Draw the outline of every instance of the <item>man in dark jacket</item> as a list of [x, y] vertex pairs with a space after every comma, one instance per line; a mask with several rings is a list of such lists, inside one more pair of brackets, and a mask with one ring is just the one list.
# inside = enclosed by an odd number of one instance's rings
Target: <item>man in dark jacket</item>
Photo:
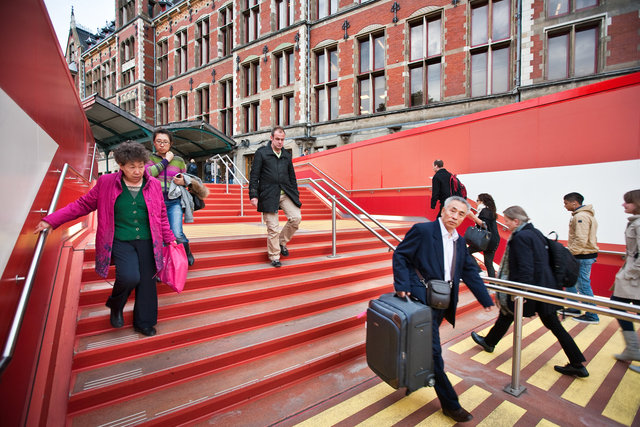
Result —
[[432, 178], [432, 186], [431, 209], [435, 209], [438, 201], [440, 202], [440, 206], [437, 217], [440, 217], [445, 200], [451, 196], [450, 183], [451, 173], [444, 168], [444, 164], [442, 160], [435, 160], [433, 164], [433, 169], [435, 174]]
[[456, 393], [445, 372], [439, 333], [439, 327], [444, 319], [455, 326], [455, 317], [458, 300], [459, 281], [463, 281], [483, 307], [489, 312], [493, 303], [479, 274], [479, 268], [467, 250], [464, 238], [457, 233], [456, 229], [464, 220], [470, 207], [466, 200], [455, 195], [445, 201], [442, 217], [435, 221], [415, 224], [395, 250], [393, 258], [394, 288], [399, 297], [409, 294], [419, 299], [422, 303], [426, 303], [426, 290], [419, 280], [416, 272], [416, 268], [426, 280], [436, 279], [449, 281], [451, 285], [450, 306], [446, 309], [432, 309], [432, 343], [435, 381], [435, 390], [442, 406], [444, 414], [458, 422], [468, 422], [474, 417], [461, 406]]
[[[269, 144], [256, 151], [250, 174], [249, 191], [251, 204], [256, 207], [258, 211], [263, 213], [263, 217], [267, 227], [267, 248], [268, 256], [272, 266], [281, 267], [280, 256], [288, 256], [289, 252], [286, 246], [298, 229], [301, 219], [299, 194], [291, 154], [283, 149], [285, 138], [285, 132], [282, 127], [278, 126], [272, 130]], [[278, 213], [279, 209], [283, 209], [288, 221], [279, 233], [279, 222]]]

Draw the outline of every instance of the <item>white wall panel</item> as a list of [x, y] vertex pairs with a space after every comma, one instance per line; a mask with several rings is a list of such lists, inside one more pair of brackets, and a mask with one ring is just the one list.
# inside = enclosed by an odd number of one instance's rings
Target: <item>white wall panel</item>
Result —
[[[37, 193], [58, 147], [54, 140], [45, 133], [1, 88], [0, 91], [0, 147], [2, 147], [2, 166], [0, 170], [0, 199], [3, 205], [0, 211], [0, 272], [3, 272]], [[48, 205], [40, 208], [48, 209]]]
[[585, 198], [585, 204], [593, 204], [599, 226], [598, 233], [598, 241], [604, 243], [624, 244], [624, 230], [627, 223], [627, 216], [621, 207], [623, 194], [629, 190], [640, 189], [640, 160], [626, 161], [534, 169], [514, 170], [486, 173], [460, 175], [460, 178], [467, 188], [469, 198], [475, 199], [478, 193], [486, 192], [494, 196], [499, 214], [508, 207], [514, 205], [521, 205], [529, 215], [533, 224], [545, 233], [555, 230], [563, 241], [567, 239], [570, 214], [563, 206], [563, 195], [574, 191], [582, 194]]

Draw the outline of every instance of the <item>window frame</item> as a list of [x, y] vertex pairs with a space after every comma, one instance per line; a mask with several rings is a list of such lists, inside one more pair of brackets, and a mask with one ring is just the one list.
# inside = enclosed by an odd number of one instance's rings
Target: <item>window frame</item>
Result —
[[[334, 89], [339, 97], [338, 89], [339, 67], [339, 53], [337, 43], [314, 51], [315, 63], [315, 80], [316, 84], [314, 85], [315, 111], [316, 122], [322, 122], [336, 119], [339, 115], [339, 99], [334, 103], [331, 102], [332, 98], [331, 94]], [[336, 60], [335, 75], [333, 74], [332, 59], [333, 54]], [[325, 58], [321, 68], [320, 61], [321, 57]], [[321, 111], [326, 111], [326, 117], [322, 117]], [[322, 92], [326, 94], [325, 99], [321, 99]], [[321, 81], [321, 70], [325, 77]]]
[[220, 32], [219, 39], [222, 43], [222, 49], [221, 56], [227, 56], [232, 54], [233, 44], [233, 2], [219, 9], [219, 23], [220, 21], [219, 30]]
[[[356, 79], [357, 109], [356, 115], [368, 115], [386, 111], [387, 107], [386, 60], [387, 53], [386, 44], [386, 31], [376, 31], [357, 38], [358, 70], [358, 74]], [[382, 39], [383, 53], [384, 58], [382, 67], [376, 68], [377, 49], [376, 40]], [[382, 92], [384, 99], [384, 103], [376, 105], [374, 101], [378, 99], [379, 90], [377, 83], [381, 81], [385, 82]], [[369, 109], [363, 113], [363, 96], [365, 84], [366, 84], [368, 93], [366, 98], [370, 100]], [[363, 48], [365, 42], [368, 47], [368, 60], [367, 69], [363, 70]]]
[[[552, 28], [545, 31], [545, 58], [544, 79], [547, 81], [554, 81], [598, 74], [602, 66], [602, 42], [601, 42], [603, 23], [602, 18], [597, 19], [571, 23], [567, 25]], [[576, 74], [576, 34], [588, 31], [594, 31], [593, 68], [593, 72], [582, 74]], [[566, 69], [563, 77], [551, 77], [550, 73], [551, 59], [549, 50], [550, 40], [567, 35], [567, 44]]]
[[[514, 29], [512, 13], [512, 4], [510, 0], [483, 0], [470, 4], [472, 10], [486, 7], [485, 19], [481, 22], [487, 26], [483, 30], [486, 35], [485, 39], [475, 44], [473, 38], [474, 31], [473, 12], [469, 16], [469, 40], [468, 61], [469, 73], [468, 96], [472, 98], [507, 93], [512, 89], [514, 72], [513, 67], [513, 48]], [[496, 26], [496, 17], [500, 10], [495, 6], [499, 4], [508, 7], [506, 14], [508, 21], [507, 36], [503, 38], [493, 39]], [[503, 49], [508, 49], [506, 70], [498, 68], [499, 63], [493, 59], [497, 52], [502, 53]], [[505, 89], [500, 88], [496, 77], [502, 71], [506, 71], [506, 80], [501, 82]], [[483, 66], [477, 72], [474, 63], [482, 55], [486, 55]], [[479, 90], [474, 86], [479, 76], [483, 79], [483, 87]]]
[[[243, 0], [243, 9], [241, 13], [243, 17], [243, 27], [244, 43], [249, 43], [257, 40], [260, 36], [260, 0]], [[250, 34], [252, 30], [254, 34]]]
[[175, 75], [178, 76], [184, 74], [189, 71], [188, 62], [188, 38], [187, 29], [183, 28], [176, 32], [174, 40], [175, 47], [174, 52], [175, 71]]
[[229, 78], [224, 80], [220, 81], [219, 103], [220, 107], [220, 128], [223, 133], [229, 136], [233, 135], [234, 110], [233, 87], [233, 78]]
[[[210, 50], [210, 26], [209, 17], [207, 16], [195, 22], [195, 53], [194, 58], [196, 67], [200, 67], [209, 63], [211, 59]], [[206, 29], [204, 28], [206, 23]]]
[[[592, 0], [594, 4], [590, 4], [583, 7], [578, 7], [577, 4], [579, 0], [547, 0], [545, 6], [545, 16], [551, 19], [560, 17], [568, 15], [573, 13], [591, 8], [594, 8], [600, 5], [600, 0]], [[550, 13], [552, 6], [555, 2], [559, 4], [566, 2], [566, 12], [558, 13], [554, 14]]]
[[[427, 105], [433, 102], [438, 102], [442, 101], [442, 67], [444, 55], [442, 47], [443, 45], [443, 31], [442, 12], [438, 11], [407, 22], [409, 38], [407, 65], [409, 82], [408, 87], [407, 106], [411, 107], [418, 106]], [[413, 71], [421, 68], [420, 77], [420, 84], [422, 93], [420, 102], [414, 101], [414, 95], [413, 86], [414, 80]], [[437, 64], [438, 66], [438, 85], [436, 97], [432, 97], [432, 91], [429, 90], [430, 84], [430, 70]], [[432, 53], [429, 48], [431, 40], [430, 24], [438, 22], [438, 49]], [[421, 27], [421, 34], [418, 43], [422, 48], [419, 57], [414, 57], [413, 47], [414, 43], [413, 38], [413, 28]], [[429, 101], [431, 97], [433, 101]]]
[[200, 87], [195, 90], [195, 108], [196, 120], [202, 120], [206, 122], [206, 123], [210, 123], [210, 90], [208, 85]]
[[[295, 92], [288, 92], [286, 93], [280, 94], [273, 97], [273, 102], [276, 107], [274, 110], [274, 123], [283, 127], [291, 125], [295, 123]], [[280, 108], [282, 104], [283, 108]]]

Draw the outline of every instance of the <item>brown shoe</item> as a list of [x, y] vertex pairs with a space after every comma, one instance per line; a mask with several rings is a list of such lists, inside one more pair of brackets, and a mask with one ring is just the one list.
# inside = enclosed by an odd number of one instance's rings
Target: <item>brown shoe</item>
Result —
[[463, 408], [461, 406], [459, 409], [453, 410], [442, 408], [443, 414], [457, 422], [467, 422], [472, 420], [473, 418], [472, 414], [471, 414]]

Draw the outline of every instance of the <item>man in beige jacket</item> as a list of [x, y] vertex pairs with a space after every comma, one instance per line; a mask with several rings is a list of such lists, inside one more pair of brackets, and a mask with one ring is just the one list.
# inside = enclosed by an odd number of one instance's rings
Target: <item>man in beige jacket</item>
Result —
[[[580, 267], [578, 280], [575, 286], [564, 290], [570, 292], [579, 293], [586, 296], [593, 296], [590, 278], [592, 264], [595, 263], [599, 249], [597, 245], [597, 223], [592, 205], [583, 205], [584, 197], [575, 191], [564, 196], [564, 205], [567, 210], [573, 213], [569, 224], [568, 249], [572, 253], [579, 263]], [[565, 313], [571, 315], [575, 315], [574, 320], [585, 323], [597, 324], [599, 321], [598, 314], [587, 312], [581, 315], [579, 310], [575, 309], [566, 309]]]

